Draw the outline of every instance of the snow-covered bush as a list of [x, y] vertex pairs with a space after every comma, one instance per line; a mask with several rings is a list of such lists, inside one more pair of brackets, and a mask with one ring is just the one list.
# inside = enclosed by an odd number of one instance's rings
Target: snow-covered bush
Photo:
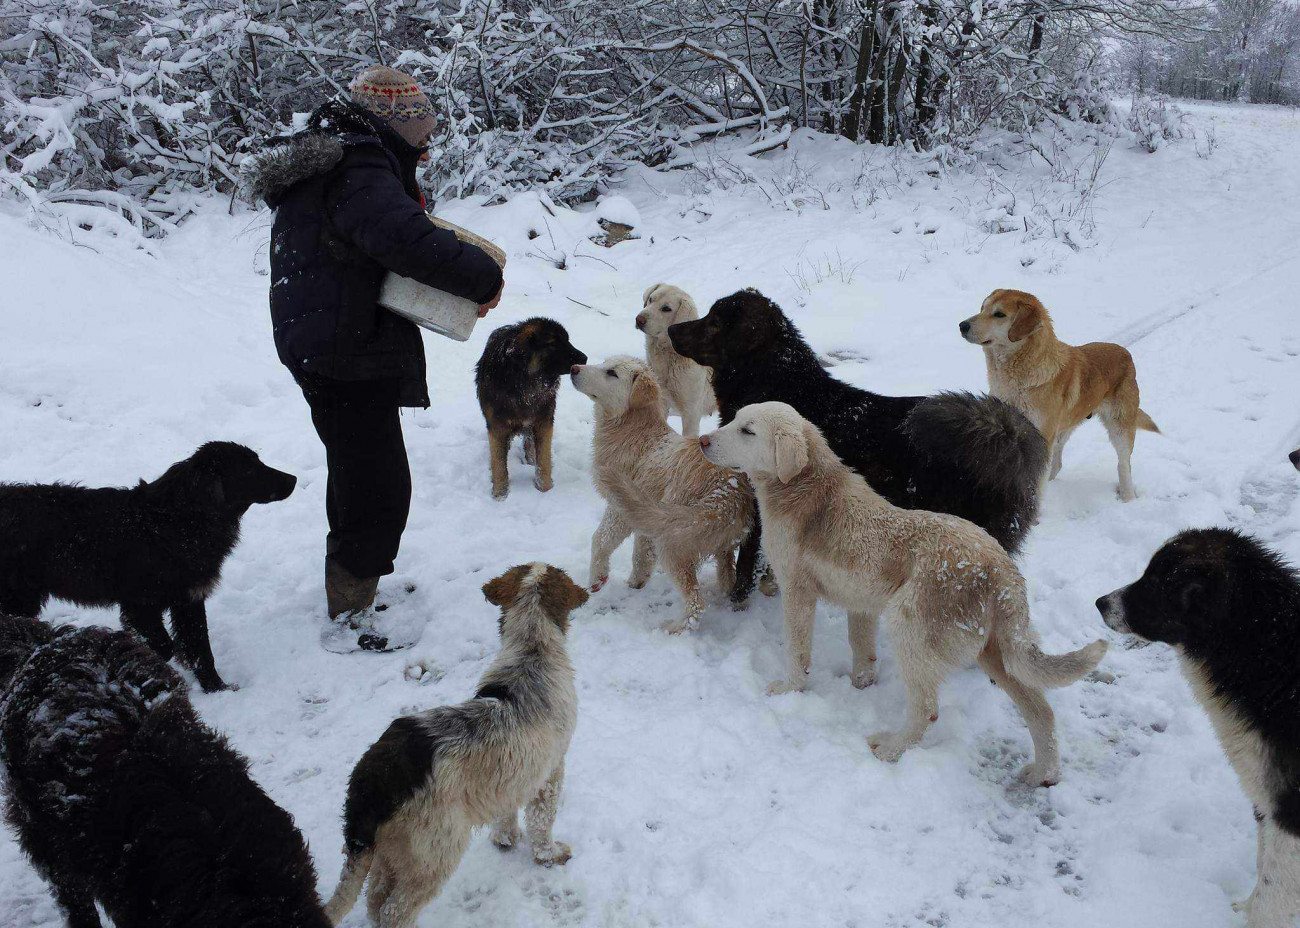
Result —
[[1156, 152], [1165, 141], [1173, 141], [1183, 138], [1185, 115], [1182, 110], [1163, 96], [1149, 97], [1135, 96], [1132, 101], [1130, 112], [1125, 122], [1126, 127], [1135, 135], [1140, 146], [1150, 153]]
[[[134, 207], [102, 201], [147, 235], [159, 234], [185, 217], [192, 190], [236, 192], [240, 161], [263, 139], [300, 125], [300, 116], [344, 88], [359, 70], [379, 62], [411, 71], [428, 90], [440, 114], [426, 186], [433, 196], [494, 195], [534, 187], [559, 200], [596, 196], [631, 161], [669, 170], [696, 165], [699, 143], [732, 134], [748, 156], [786, 144], [797, 127], [829, 132], [849, 139], [938, 150], [943, 164], [959, 163], [985, 129], [1033, 127], [1049, 116], [1100, 122], [1108, 118], [1102, 93], [1089, 77], [1104, 38], [1092, 26], [1158, 28], [1178, 15], [1180, 0], [1104, 0], [1082, 7], [1060, 0], [926, 0], [914, 4], [893, 0], [605, 0], [293, 0], [0, 0], [0, 195], [18, 196], [48, 214], [63, 197], [92, 205], [100, 192], [121, 193]], [[801, 191], [772, 189], [776, 198], [803, 200]]]

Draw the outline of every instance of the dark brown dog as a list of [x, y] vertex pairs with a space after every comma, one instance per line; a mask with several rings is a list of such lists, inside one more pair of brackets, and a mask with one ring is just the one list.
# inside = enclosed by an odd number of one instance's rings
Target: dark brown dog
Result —
[[572, 345], [563, 326], [551, 319], [536, 317], [518, 323], [498, 328], [489, 337], [483, 354], [476, 367], [476, 389], [488, 429], [491, 459], [492, 496], [499, 500], [509, 494], [507, 458], [512, 439], [523, 434], [525, 461], [535, 466], [534, 486], [544, 492], [553, 488], [551, 450], [554, 415], [559, 379], [575, 365], [584, 364], [588, 357]]

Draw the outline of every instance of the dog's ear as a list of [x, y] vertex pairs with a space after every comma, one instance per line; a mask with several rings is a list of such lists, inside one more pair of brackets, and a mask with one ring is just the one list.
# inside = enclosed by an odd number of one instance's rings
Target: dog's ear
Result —
[[643, 306], [649, 303], [654, 292], [661, 287], [665, 285], [661, 283], [657, 283], [652, 285], [646, 289], [643, 295]]
[[1013, 343], [1022, 341], [1042, 326], [1043, 322], [1041, 306], [1035, 301], [1022, 299], [1016, 303], [1016, 316], [1008, 332], [1008, 340]]
[[540, 601], [548, 617], [563, 631], [567, 631], [569, 613], [585, 604], [589, 598], [588, 592], [574, 582], [565, 571], [549, 565], [539, 582]]
[[519, 565], [512, 568], [484, 585], [482, 591], [487, 601], [493, 605], [504, 608], [513, 603], [519, 594], [524, 577], [530, 569], [530, 565]]
[[776, 467], [778, 479], [783, 483], [787, 483], [807, 466], [809, 458], [806, 438], [802, 430], [792, 423], [777, 422], [772, 435]]
[[660, 392], [659, 387], [652, 373], [647, 370], [634, 371], [632, 378], [632, 388], [629, 403], [629, 409], [635, 409], [660, 404]]

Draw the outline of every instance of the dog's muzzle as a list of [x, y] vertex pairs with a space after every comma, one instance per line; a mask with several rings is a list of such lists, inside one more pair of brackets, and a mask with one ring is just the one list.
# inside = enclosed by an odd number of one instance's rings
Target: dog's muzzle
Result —
[[1131, 630], [1127, 622], [1122, 601], [1122, 594], [1126, 588], [1122, 588], [1096, 599], [1096, 606], [1106, 625], [1113, 630], [1122, 633], [1130, 633]]
[[644, 330], [646, 322], [646, 318], [644, 313], [636, 315], [635, 326], [638, 330]]
[[969, 335], [972, 324], [970, 320], [964, 320], [959, 323], [959, 330], [962, 337], [969, 341], [970, 337]]

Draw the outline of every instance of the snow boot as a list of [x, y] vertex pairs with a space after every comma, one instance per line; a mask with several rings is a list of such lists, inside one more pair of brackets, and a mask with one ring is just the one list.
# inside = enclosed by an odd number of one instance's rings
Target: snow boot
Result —
[[356, 650], [384, 651], [388, 649], [388, 639], [373, 632], [373, 607], [380, 578], [358, 578], [336, 561], [327, 557], [325, 583], [327, 606], [330, 622], [322, 637], [322, 642], [327, 650], [344, 653]]

